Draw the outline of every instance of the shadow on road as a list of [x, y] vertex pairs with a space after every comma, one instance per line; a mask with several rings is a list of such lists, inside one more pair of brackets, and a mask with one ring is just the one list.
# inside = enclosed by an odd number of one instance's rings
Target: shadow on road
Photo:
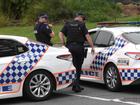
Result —
[[[27, 102], [27, 105], [30, 104], [35, 103], [30, 101], [29, 101], [23, 98], [12, 98], [10, 99], [1, 99], [0, 101], [0, 105], [15, 105], [26, 104]], [[102, 84], [90, 82], [81, 81], [81, 85], [85, 88], [85, 94], [86, 92], [86, 88], [93, 89], [93, 91], [104, 91], [108, 92], [107, 91], [109, 92], [106, 88], [104, 84]], [[55, 92], [49, 100], [44, 100], [47, 101], [52, 101], [57, 99], [61, 99], [69, 97], [73, 97], [68, 95], [67, 94], [70, 94], [74, 92], [71, 91], [71, 87], [70, 87], [68, 88], [67, 88], [63, 90], [56, 92]], [[140, 95], [140, 85], [137, 85], [133, 86], [127, 86], [123, 87], [122, 91], [118, 93], [122, 94], [131, 95], [131, 94], [136, 95], [134, 94], [139, 95]], [[66, 94], [64, 94], [65, 92]]]
[[1, 105], [8, 105], [12, 104], [13, 105], [25, 102], [26, 101], [22, 98], [14, 98], [10, 99], [1, 99], [0, 102]]
[[80, 81], [80, 84], [86, 87], [91, 88], [97, 89], [106, 90], [106, 88], [104, 84], [97, 83], [84, 81]]
[[[133, 94], [140, 94], [140, 85], [131, 85], [127, 86], [123, 86], [121, 90], [119, 91], [124, 94], [124, 93]], [[81, 81], [81, 85], [83, 85], [85, 87], [96, 89], [104, 91], [108, 91], [105, 85], [103, 84], [91, 82], [83, 81]]]
[[[0, 105], [15, 105], [26, 104], [26, 105], [34, 103], [33, 101], [30, 101], [21, 97], [19, 98], [15, 98], [5, 99], [1, 99], [0, 101]], [[65, 97], [65, 99], [68, 95], [58, 93], [54, 93], [51, 97], [50, 99], [44, 101], [52, 101], [56, 99], [63, 98]], [[41, 103], [39, 102], [35, 102], [36, 104], [37, 105], [37, 103]], [[43, 102], [43, 101], [42, 100], [42, 102]]]
[[139, 94], [140, 96], [140, 85], [129, 85], [131, 86], [127, 86], [123, 87], [122, 93], [123, 91], [123, 93], [134, 94]]

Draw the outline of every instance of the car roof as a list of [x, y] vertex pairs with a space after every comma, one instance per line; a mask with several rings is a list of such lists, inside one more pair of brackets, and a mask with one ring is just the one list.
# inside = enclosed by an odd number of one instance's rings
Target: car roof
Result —
[[114, 32], [115, 31], [120, 31], [124, 33], [131, 32], [135, 32], [140, 31], [140, 27], [103, 27], [102, 29]]
[[0, 35], [0, 39], [9, 39], [18, 41], [24, 44], [27, 42], [28, 38], [26, 37], [19, 36], [9, 35]]
[[135, 32], [140, 32], [140, 27], [135, 27], [127, 26], [129, 27], [124, 26], [126, 27], [105, 27], [90, 29], [89, 32], [98, 31], [99, 30], [108, 31], [112, 33], [116, 36], [120, 35], [124, 33]]

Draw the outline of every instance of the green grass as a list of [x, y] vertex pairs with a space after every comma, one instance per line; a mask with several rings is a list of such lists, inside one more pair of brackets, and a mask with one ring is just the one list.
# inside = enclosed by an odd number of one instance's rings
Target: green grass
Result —
[[[4, 27], [0, 28], [0, 34], [3, 35], [1, 34], [5, 35], [9, 35], [24, 36], [35, 40], [35, 37], [33, 31], [33, 27], [35, 26], [12, 26], [10, 27]], [[55, 36], [52, 41], [55, 43], [59, 43], [60, 41], [58, 35], [60, 31], [63, 26], [63, 24], [58, 24], [53, 26], [53, 31], [55, 32]], [[89, 28], [93, 28], [93, 26], [96, 26], [92, 23], [87, 23], [87, 27]]]
[[130, 16], [132, 17], [128, 16], [130, 17], [126, 16], [128, 17], [123, 17], [115, 19], [118, 21], [140, 21], [140, 16]]
[[[12, 26], [10, 27], [6, 27], [0, 28], [0, 34], [3, 35], [11, 35], [22, 36], [30, 38], [35, 40], [35, 37], [33, 32], [34, 30], [33, 31], [34, 27], [35, 26]], [[54, 39], [53, 40], [54, 44], [55, 43], [59, 42], [58, 34], [62, 26], [63, 25], [57, 25], [53, 27], [53, 29], [56, 35]]]
[[0, 28], [0, 34], [3, 35], [1, 34], [6, 35], [12, 35], [23, 36], [28, 37], [34, 39], [35, 39], [33, 32], [33, 27], [31, 26], [24, 27], [26, 26], [22, 27], [18, 26], [20, 27], [15, 26], [12, 26], [10, 27], [6, 27]]

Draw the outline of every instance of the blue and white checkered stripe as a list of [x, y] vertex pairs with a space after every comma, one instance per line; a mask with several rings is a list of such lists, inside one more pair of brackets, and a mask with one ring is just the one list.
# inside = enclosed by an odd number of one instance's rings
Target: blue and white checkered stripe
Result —
[[64, 85], [68, 83], [72, 83], [75, 78], [76, 71], [66, 71], [68, 72], [59, 73], [56, 75], [55, 76], [57, 81], [57, 85]]
[[42, 44], [38, 44], [31, 42], [27, 42], [26, 45], [26, 47], [27, 45], [30, 50], [32, 54], [33, 53], [35, 55], [40, 56], [46, 51], [47, 47], [47, 46], [43, 44], [41, 45]]
[[[0, 80], [0, 84], [16, 83], [21, 82], [27, 75], [32, 69], [35, 65], [40, 59], [46, 51], [47, 47], [48, 46], [43, 45], [39, 45], [28, 41], [26, 44], [26, 45], [29, 49], [30, 51], [26, 53], [18, 55], [13, 59], [11, 63], [10, 62], [7, 68], [6, 66], [6, 68], [2, 74], [1, 73]], [[27, 62], [22, 62], [22, 60], [24, 60]]]
[[127, 81], [125, 80], [129, 81], [128, 80], [133, 81], [140, 78], [140, 70], [136, 69], [124, 69], [120, 70], [121, 79], [124, 81]]
[[[97, 70], [102, 70], [102, 69], [104, 66], [109, 57], [113, 55], [116, 51], [124, 47], [127, 43], [127, 41], [121, 37], [117, 37], [115, 40], [115, 42], [114, 46], [109, 47], [98, 53], [93, 61], [92, 65], [91, 66], [92, 69]], [[106, 52], [107, 53], [102, 53], [102, 52]]]

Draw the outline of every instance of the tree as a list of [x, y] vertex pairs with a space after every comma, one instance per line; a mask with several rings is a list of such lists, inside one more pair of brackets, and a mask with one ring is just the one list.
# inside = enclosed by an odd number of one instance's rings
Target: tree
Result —
[[8, 15], [9, 18], [18, 19], [20, 19], [27, 9], [29, 5], [30, 4], [31, 4], [33, 0], [1, 0], [0, 4], [1, 2], [1, 9], [3, 13], [3, 14]]

